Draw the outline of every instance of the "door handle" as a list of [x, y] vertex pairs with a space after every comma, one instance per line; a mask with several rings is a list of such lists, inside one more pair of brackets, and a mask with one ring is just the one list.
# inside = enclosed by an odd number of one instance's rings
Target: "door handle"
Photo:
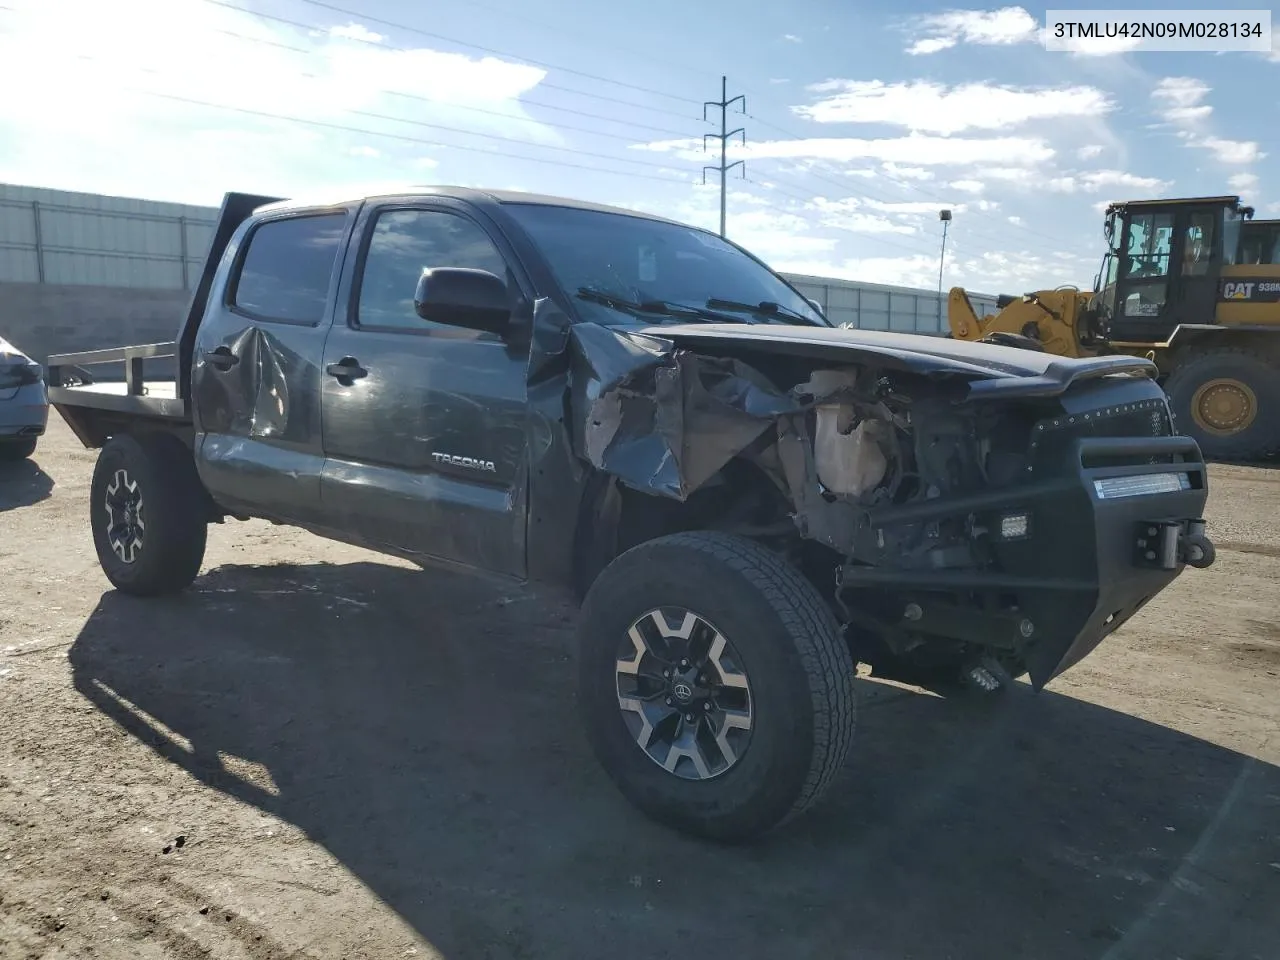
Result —
[[360, 366], [356, 358], [347, 356], [338, 362], [326, 365], [326, 373], [334, 377], [344, 385], [349, 385], [356, 379], [367, 376], [367, 370]]
[[202, 355], [206, 363], [218, 370], [228, 370], [240, 362], [239, 357], [233, 354], [227, 346], [220, 346], [211, 351], [204, 351]]

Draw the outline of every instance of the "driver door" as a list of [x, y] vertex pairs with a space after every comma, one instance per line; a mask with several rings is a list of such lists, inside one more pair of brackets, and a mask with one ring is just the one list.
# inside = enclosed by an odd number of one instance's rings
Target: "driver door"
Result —
[[1114, 315], [1111, 322], [1112, 339], [1123, 341], [1143, 341], [1163, 339], [1173, 328], [1172, 314], [1173, 286], [1171, 272], [1173, 257], [1175, 213], [1166, 210], [1134, 213], [1126, 223], [1118, 253], [1119, 281]]
[[340, 300], [343, 306], [326, 341], [321, 369], [324, 466], [320, 495], [330, 523], [358, 542], [390, 546], [397, 552], [522, 577], [525, 572], [527, 339], [425, 321], [417, 315], [413, 302], [418, 279], [426, 267], [481, 268], [506, 279], [516, 308], [527, 300], [511, 267], [515, 261], [503, 239], [459, 204], [418, 200], [366, 205], [357, 224], [359, 253], [344, 271]]

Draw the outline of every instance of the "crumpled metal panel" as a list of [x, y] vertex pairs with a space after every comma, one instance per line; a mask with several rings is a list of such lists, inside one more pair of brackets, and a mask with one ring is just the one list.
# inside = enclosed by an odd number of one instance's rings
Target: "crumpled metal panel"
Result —
[[740, 361], [693, 355], [662, 336], [580, 322], [569, 329], [572, 350], [571, 397], [577, 449], [595, 466], [637, 490], [683, 500], [774, 424], [779, 416], [801, 410], [797, 402], [768, 383], [758, 372]]

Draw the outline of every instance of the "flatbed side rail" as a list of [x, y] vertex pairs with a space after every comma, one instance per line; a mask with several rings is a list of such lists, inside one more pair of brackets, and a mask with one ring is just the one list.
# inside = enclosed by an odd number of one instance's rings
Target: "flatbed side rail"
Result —
[[174, 342], [127, 346], [76, 353], [50, 356], [46, 365], [48, 372], [48, 386], [55, 388], [67, 387], [72, 378], [65, 375], [68, 371], [75, 371], [74, 379], [92, 384], [92, 375], [85, 376], [84, 367], [104, 363], [125, 363], [125, 395], [130, 396], [143, 396], [145, 391], [144, 360], [151, 358], [175, 357], [178, 351], [178, 344]]

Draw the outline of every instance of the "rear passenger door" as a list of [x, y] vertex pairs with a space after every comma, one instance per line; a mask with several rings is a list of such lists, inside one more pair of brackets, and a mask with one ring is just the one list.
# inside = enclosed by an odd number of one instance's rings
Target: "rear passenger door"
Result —
[[527, 336], [510, 337], [422, 320], [415, 311], [413, 294], [425, 267], [466, 267], [487, 270], [506, 280], [516, 316], [526, 312], [532, 299], [513, 252], [499, 232], [460, 201], [419, 199], [366, 205], [358, 225], [359, 244], [345, 271], [341, 293], [347, 316], [336, 318], [325, 349], [322, 385], [325, 463], [321, 497], [333, 523], [367, 543], [392, 545], [400, 551], [516, 576], [525, 574]]
[[207, 309], [196, 336], [192, 361], [192, 394], [197, 435], [197, 464], [202, 479], [215, 498], [230, 510], [301, 524], [320, 522], [320, 479], [324, 459], [320, 415], [321, 358], [332, 315], [333, 295], [354, 210], [343, 207], [286, 212], [252, 223], [226, 253], [232, 266], [210, 290]]

